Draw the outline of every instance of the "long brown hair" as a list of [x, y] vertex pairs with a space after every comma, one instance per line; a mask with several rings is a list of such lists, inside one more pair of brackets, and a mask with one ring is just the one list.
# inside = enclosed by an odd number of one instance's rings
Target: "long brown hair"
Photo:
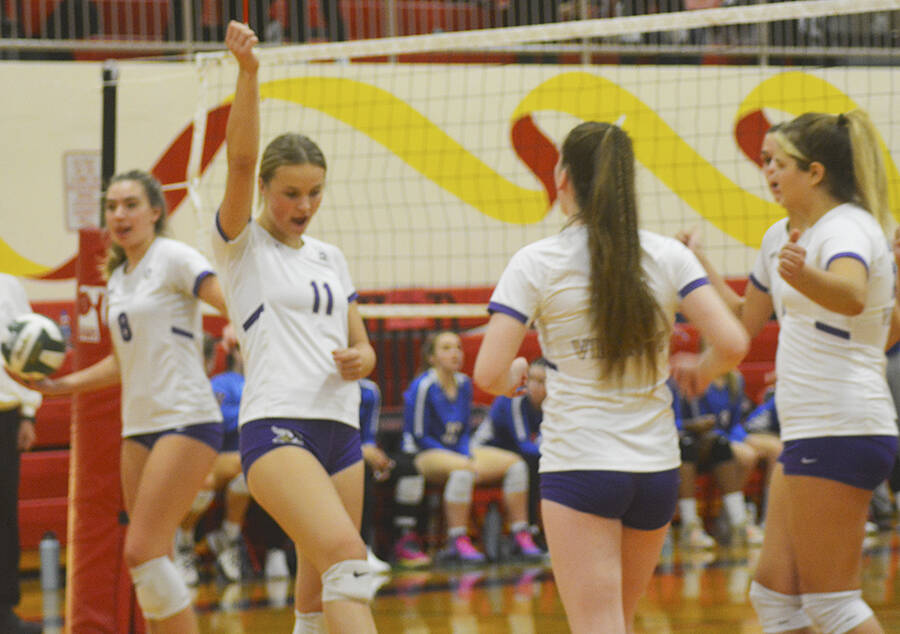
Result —
[[587, 122], [576, 126], [568, 135], [562, 147], [561, 165], [569, 172], [579, 209], [572, 220], [583, 224], [587, 229], [590, 258], [590, 311], [592, 328], [604, 373], [622, 379], [628, 362], [634, 359], [642, 371], [654, 381], [657, 377], [656, 359], [669, 334], [662, 310], [650, 290], [641, 264], [642, 252], [639, 237], [633, 148], [630, 138], [621, 128], [607, 123]]
[[[159, 209], [161, 213], [154, 225], [154, 231], [157, 236], [166, 234], [167, 218], [167, 205], [161, 184], [154, 176], [141, 170], [131, 170], [116, 175], [111, 178], [101, 198], [101, 215], [103, 226], [105, 226], [106, 202], [106, 192], [110, 186], [117, 182], [126, 181], [133, 181], [139, 183], [143, 189], [151, 207]], [[102, 272], [107, 279], [117, 267], [127, 260], [124, 250], [119, 245], [111, 244], [102, 267]]]
[[806, 113], [769, 131], [783, 136], [776, 138], [784, 151], [793, 156], [801, 169], [808, 170], [812, 162], [821, 163], [825, 168], [824, 183], [833, 196], [843, 202], [853, 202], [871, 213], [882, 227], [887, 235], [891, 235], [893, 221], [890, 212], [887, 179], [878, 133], [866, 111], [857, 109], [845, 114]]

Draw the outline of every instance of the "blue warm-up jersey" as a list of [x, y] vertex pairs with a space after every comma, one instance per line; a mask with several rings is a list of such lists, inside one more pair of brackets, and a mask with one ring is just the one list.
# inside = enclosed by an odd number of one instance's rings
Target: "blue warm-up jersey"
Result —
[[223, 426], [225, 433], [237, 431], [238, 427], [238, 414], [245, 380], [243, 375], [236, 372], [229, 371], [213, 376], [210, 380], [214, 394], [219, 404], [223, 418]]
[[473, 394], [472, 383], [468, 376], [462, 373], [456, 373], [457, 393], [456, 398], [451, 401], [443, 391], [439, 383], [436, 370], [430, 369], [414, 379], [404, 394], [404, 452], [415, 453], [428, 449], [447, 449], [469, 456], [470, 417]]
[[749, 408], [749, 402], [744, 393], [743, 378], [730, 385], [728, 381], [711, 384], [703, 396], [696, 399], [687, 399], [679, 393], [671, 381], [670, 386], [673, 391], [673, 407], [678, 429], [682, 430], [692, 422], [697, 422], [708, 417], [713, 417], [715, 430], [733, 441], [739, 442], [747, 435], [741, 423]]
[[539, 456], [540, 426], [542, 419], [542, 411], [533, 406], [526, 394], [513, 397], [499, 396], [493, 402], [488, 416], [480, 423], [473, 436], [473, 442], [476, 446], [481, 445], [493, 446], [515, 452], [524, 456]]
[[381, 394], [380, 389], [376, 383], [368, 379], [361, 379], [359, 382], [361, 392], [360, 409], [360, 422], [361, 444], [375, 444], [378, 427], [381, 404]]

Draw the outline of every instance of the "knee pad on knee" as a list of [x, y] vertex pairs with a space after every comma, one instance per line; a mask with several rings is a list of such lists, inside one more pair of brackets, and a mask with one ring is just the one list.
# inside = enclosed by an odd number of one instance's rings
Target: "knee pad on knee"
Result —
[[242, 472], [230, 480], [227, 486], [228, 491], [234, 494], [241, 495], [248, 495], [250, 494], [244, 473]]
[[509, 467], [504, 475], [502, 485], [503, 491], [505, 495], [520, 493], [526, 492], [528, 485], [528, 472], [527, 467], [524, 461], [520, 460]]
[[361, 602], [370, 602], [374, 596], [376, 590], [375, 577], [366, 560], [344, 560], [333, 565], [322, 574], [322, 601], [350, 600]]
[[826, 593], [811, 593], [802, 595], [803, 608], [816, 626], [825, 634], [841, 634], [854, 628], [866, 621], [873, 615], [873, 611], [862, 598], [861, 590]]
[[769, 589], [753, 580], [750, 587], [749, 597], [764, 632], [770, 634], [812, 627], [812, 622], [804, 610], [803, 600], [800, 595], [791, 595], [779, 593]]
[[204, 489], [199, 491], [192, 502], [191, 511], [196, 514], [202, 514], [211, 504], [215, 497], [215, 494], [212, 490]]
[[472, 492], [475, 480], [475, 473], [469, 470], [462, 469], [451, 472], [444, 488], [444, 501], [451, 503], [470, 503], [472, 498]]
[[324, 634], [327, 632], [323, 612], [319, 612], [301, 613], [295, 610], [295, 623], [291, 634]]
[[415, 505], [421, 502], [424, 496], [425, 486], [425, 478], [421, 475], [407, 475], [399, 478], [396, 485], [395, 494], [395, 501], [400, 504], [409, 505]]
[[130, 573], [135, 586], [136, 597], [145, 617], [152, 620], [161, 620], [172, 616], [188, 607], [191, 603], [190, 593], [182, 577], [173, 563], [168, 557], [164, 556], [150, 560], [130, 569]]

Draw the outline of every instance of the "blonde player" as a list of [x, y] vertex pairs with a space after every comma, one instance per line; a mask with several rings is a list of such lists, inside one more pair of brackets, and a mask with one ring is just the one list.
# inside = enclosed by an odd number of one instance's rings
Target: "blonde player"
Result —
[[773, 472], [769, 493], [766, 536], [749, 595], [765, 632], [808, 631], [873, 633], [883, 630], [861, 594], [861, 554], [871, 493], [889, 474], [898, 450], [896, 413], [885, 377], [885, 350], [895, 311], [895, 265], [887, 235], [890, 214], [879, 138], [867, 114], [859, 110], [839, 115], [807, 113], [769, 130], [762, 145], [763, 172], [775, 200], [785, 208], [788, 215], [767, 230], [744, 297], [735, 296], [698, 252], [712, 278], [753, 336], [761, 330], [774, 311], [780, 325], [776, 369], [775, 398], [784, 449]]
[[515, 356], [531, 323], [535, 324], [548, 366], [543, 414], [540, 471], [543, 520], [559, 592], [573, 632], [631, 632], [636, 607], [657, 563], [677, 500], [679, 449], [667, 380], [669, 339], [676, 309], [694, 323], [709, 344], [702, 356], [684, 355], [672, 359], [675, 379], [688, 394], [699, 395], [713, 379], [736, 365], [747, 351], [748, 336], [708, 282], [698, 260], [678, 241], [638, 229], [632, 142], [622, 129], [605, 123], [587, 122], [575, 127], [566, 137], [555, 173], [560, 208], [570, 221], [561, 233], [523, 248], [511, 259], [488, 304], [492, 314], [475, 364], [474, 379], [481, 388], [496, 394], [510, 394], [525, 381], [528, 365], [524, 358]]
[[[323, 197], [327, 164], [321, 150], [308, 138], [295, 133], [282, 134], [266, 146], [256, 178], [259, 131], [258, 60], [253, 50], [258, 38], [245, 24], [230, 22], [225, 41], [238, 63], [237, 87], [226, 130], [228, 169], [224, 199], [217, 215], [214, 249], [221, 268], [230, 311], [244, 359], [246, 381], [239, 413], [241, 461], [251, 494], [296, 543], [298, 558], [294, 632], [321, 632], [325, 620], [329, 631], [359, 633], [375, 631], [369, 604], [376, 588], [359, 530], [362, 506], [364, 465], [360, 447], [359, 416], [360, 392], [357, 380], [371, 373], [376, 359], [356, 304], [356, 294], [343, 254], [335, 247], [305, 235]], [[258, 185], [263, 207], [257, 219], [251, 217], [254, 190]]]
[[44, 379], [33, 386], [48, 396], [99, 389], [122, 382], [122, 425], [121, 472], [124, 501], [129, 517], [124, 556], [134, 582], [138, 601], [154, 632], [196, 632], [197, 626], [187, 586], [170, 558], [176, 529], [193, 502], [219, 450], [222, 440], [222, 417], [204, 370], [200, 299], [225, 313], [222, 291], [209, 263], [197, 250], [162, 236], [166, 218], [166, 206], [160, 183], [146, 172], [132, 171], [113, 177], [103, 197], [103, 208], [112, 243], [107, 265], [107, 317], [114, 353], [91, 366], [56, 380]]

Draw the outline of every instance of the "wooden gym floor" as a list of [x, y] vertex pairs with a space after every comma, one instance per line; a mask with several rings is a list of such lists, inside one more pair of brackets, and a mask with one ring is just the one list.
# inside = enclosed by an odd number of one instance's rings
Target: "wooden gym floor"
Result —
[[[424, 571], [395, 571], [385, 579], [372, 605], [379, 632], [416, 634], [471, 633], [510, 633], [519, 634], [568, 632], [566, 621], [556, 590], [550, 562], [543, 564], [511, 563], [462, 568], [434, 567]], [[662, 560], [639, 609], [635, 631], [643, 633], [761, 633], [747, 595], [756, 549], [719, 547], [709, 552], [680, 552], [677, 548]], [[196, 603], [202, 632], [227, 634], [292, 632], [292, 583], [287, 580], [254, 580], [239, 584], [206, 583], [196, 589]], [[897, 582], [900, 538], [896, 532], [881, 533], [864, 557], [863, 595], [875, 611], [886, 632], [900, 632], [900, 586]], [[63, 592], [42, 594], [36, 573], [37, 552], [23, 553], [23, 599], [17, 611], [25, 619], [39, 621], [45, 618], [45, 634], [61, 632]]]

